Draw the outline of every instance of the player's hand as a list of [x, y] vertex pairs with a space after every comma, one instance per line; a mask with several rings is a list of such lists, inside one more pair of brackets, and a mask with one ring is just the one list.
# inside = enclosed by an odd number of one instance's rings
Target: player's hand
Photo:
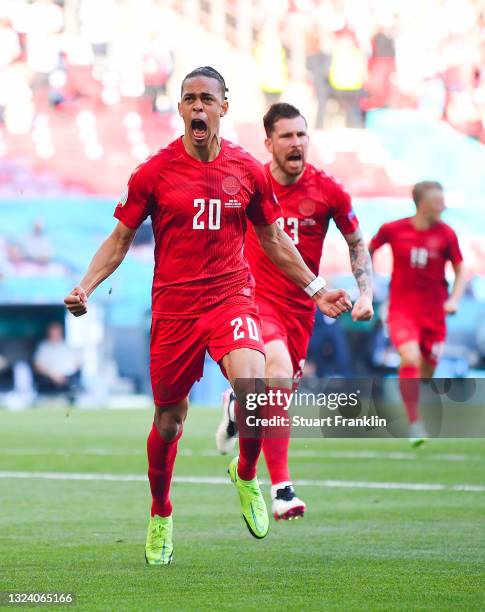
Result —
[[88, 298], [85, 291], [81, 286], [76, 286], [71, 292], [64, 300], [65, 305], [70, 313], [77, 317], [83, 315], [87, 312], [87, 306]]
[[322, 313], [332, 318], [336, 318], [342, 314], [351, 310], [352, 306], [349, 296], [346, 291], [340, 289], [327, 291], [322, 290], [315, 294], [314, 299], [318, 307]]
[[366, 295], [361, 295], [354, 304], [352, 311], [352, 318], [354, 322], [361, 321], [368, 321], [372, 319], [374, 312], [371, 298]]
[[446, 315], [455, 315], [458, 309], [458, 305], [457, 301], [451, 298], [450, 298], [444, 302], [444, 310]]

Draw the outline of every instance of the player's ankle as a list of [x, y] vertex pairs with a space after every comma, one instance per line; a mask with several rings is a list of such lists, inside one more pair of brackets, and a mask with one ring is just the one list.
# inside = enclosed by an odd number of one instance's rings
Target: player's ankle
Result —
[[293, 484], [291, 480], [284, 480], [286, 481], [281, 481], [271, 486], [271, 497], [272, 499], [276, 498], [277, 492], [279, 490], [283, 489], [288, 486], [290, 486], [293, 490]]

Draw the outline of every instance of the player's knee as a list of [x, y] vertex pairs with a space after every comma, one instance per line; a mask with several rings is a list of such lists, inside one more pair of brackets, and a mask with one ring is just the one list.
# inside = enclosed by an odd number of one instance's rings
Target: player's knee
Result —
[[164, 423], [160, 426], [157, 427], [159, 433], [162, 439], [167, 443], [172, 442], [177, 439], [180, 433], [181, 429], [181, 425], [175, 422], [171, 422], [169, 423]]
[[264, 386], [260, 386], [256, 384], [254, 379], [240, 379], [234, 383], [234, 391], [236, 395], [237, 400], [240, 405], [245, 405], [247, 400], [251, 398], [255, 393], [259, 393], [264, 392]]
[[288, 364], [280, 360], [268, 360], [266, 364], [265, 376], [266, 378], [286, 380], [291, 379], [293, 375], [292, 370], [291, 364]]
[[421, 362], [421, 356], [419, 348], [411, 347], [401, 351], [401, 366], [407, 367], [411, 367], [420, 368]]
[[173, 441], [179, 437], [182, 431], [183, 425], [183, 420], [180, 415], [169, 412], [161, 412], [157, 417], [155, 422], [158, 432], [163, 440], [168, 443]]

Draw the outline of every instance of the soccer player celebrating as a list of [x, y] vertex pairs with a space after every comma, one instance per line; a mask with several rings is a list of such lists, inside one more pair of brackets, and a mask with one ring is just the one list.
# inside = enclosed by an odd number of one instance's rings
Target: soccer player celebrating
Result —
[[[409, 435], [412, 446], [420, 446], [426, 439], [426, 432], [419, 414], [419, 378], [430, 379], [433, 375], [442, 351], [446, 334], [445, 316], [456, 313], [464, 287], [464, 275], [461, 255], [456, 233], [440, 219], [445, 207], [442, 187], [439, 182], [425, 181], [414, 185], [412, 195], [416, 208], [416, 215], [382, 225], [370, 243], [370, 255], [387, 242], [391, 246], [393, 258], [388, 317], [389, 334], [392, 342], [398, 350], [401, 361], [399, 371], [400, 390], [410, 425]], [[451, 261], [455, 275], [454, 285], [450, 296], [444, 274], [447, 261]]]
[[[88, 295], [122, 263], [138, 228], [146, 217], [151, 216], [155, 240], [155, 263], [152, 293], [152, 321], [150, 351], [150, 372], [155, 406], [154, 423], [147, 440], [148, 474], [152, 496], [152, 505], [145, 550], [147, 564], [168, 565], [172, 559], [172, 507], [169, 492], [177, 449], [188, 407], [187, 397], [194, 382], [202, 376], [206, 350], [219, 363], [243, 407], [254, 380], [264, 376], [264, 347], [261, 339], [260, 320], [254, 304], [254, 282], [242, 253], [247, 221], [251, 221], [267, 256], [310, 296], [326, 315], [336, 317], [352, 307], [344, 290], [324, 291], [325, 282], [307, 267], [287, 236], [274, 222], [281, 212], [262, 166], [241, 148], [219, 137], [219, 121], [228, 111], [224, 78], [212, 67], [201, 67], [188, 74], [182, 83], [179, 111], [185, 126], [184, 135], [150, 157], [135, 170], [114, 213], [119, 222], [95, 254], [82, 281], [65, 299], [66, 307], [77, 317], [87, 311]], [[230, 463], [229, 474], [239, 494], [243, 517], [252, 535], [262, 539], [268, 531], [268, 514], [256, 475], [256, 467], [263, 440], [255, 438], [240, 439], [240, 455]]]
[[[277, 224], [289, 237], [313, 273], [318, 274], [324, 239], [332, 218], [348, 243], [352, 270], [361, 294], [351, 311], [354, 321], [369, 320], [373, 317], [371, 280], [372, 274], [371, 260], [351, 204], [351, 198], [337, 181], [306, 161], [309, 143], [306, 120], [294, 106], [282, 102], [271, 106], [264, 118], [266, 137], [265, 144], [273, 159], [265, 167], [282, 210]], [[263, 337], [266, 353], [266, 378], [276, 385], [289, 381], [279, 397], [286, 396], [297, 383], [301, 376], [314, 323], [315, 307], [313, 300], [302, 292], [282, 273], [262, 250], [255, 232], [250, 230], [246, 239], [245, 255], [256, 282], [256, 303], [263, 321]], [[263, 450], [271, 480], [272, 511], [275, 519], [291, 519], [305, 514], [305, 504], [295, 494], [288, 467], [289, 427], [272, 430], [264, 440]], [[235, 395], [227, 391], [223, 401], [223, 417], [216, 434], [216, 445], [222, 454], [232, 451], [237, 433], [237, 426], [234, 416]], [[273, 405], [271, 414], [279, 414], [285, 407]]]

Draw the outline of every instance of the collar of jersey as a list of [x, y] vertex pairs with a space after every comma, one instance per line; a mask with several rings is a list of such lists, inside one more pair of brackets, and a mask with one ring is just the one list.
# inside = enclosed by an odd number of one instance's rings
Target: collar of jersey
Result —
[[191, 156], [186, 150], [183, 141], [183, 136], [180, 136], [178, 140], [178, 145], [180, 150], [185, 158], [192, 161], [195, 165], [204, 165], [204, 166], [216, 163], [221, 159], [226, 147], [226, 140], [223, 138], [220, 139], [221, 147], [219, 152], [215, 159], [206, 162], [197, 159]]

